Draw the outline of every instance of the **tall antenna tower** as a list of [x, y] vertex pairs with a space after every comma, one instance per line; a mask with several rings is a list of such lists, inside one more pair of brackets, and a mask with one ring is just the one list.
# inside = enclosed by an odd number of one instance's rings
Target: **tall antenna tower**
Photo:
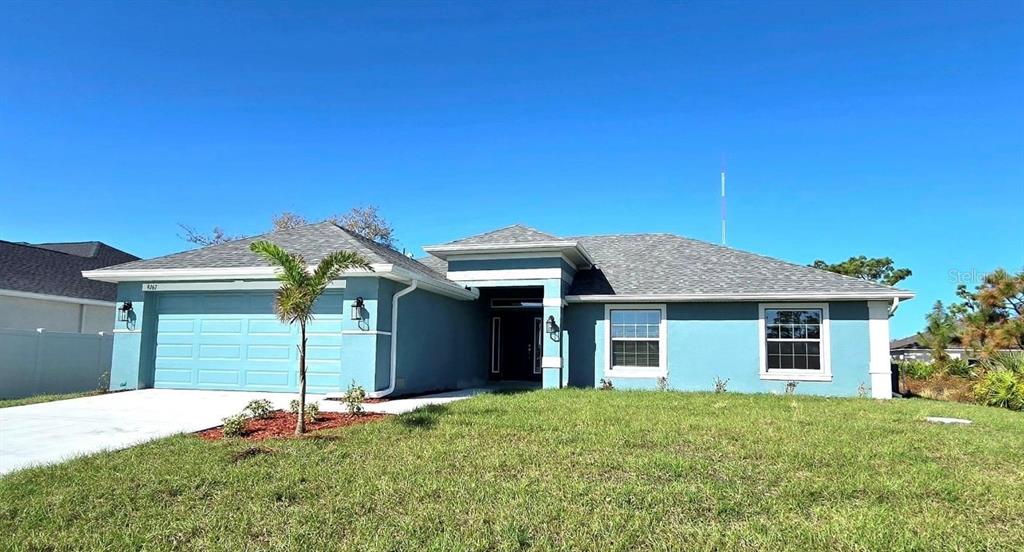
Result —
[[726, 225], [726, 166], [725, 153], [722, 154], [721, 175], [721, 241], [724, 246], [727, 242]]

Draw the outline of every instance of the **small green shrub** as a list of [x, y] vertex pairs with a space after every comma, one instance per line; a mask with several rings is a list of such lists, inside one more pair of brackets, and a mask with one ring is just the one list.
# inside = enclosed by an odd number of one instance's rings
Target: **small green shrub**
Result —
[[252, 418], [261, 419], [269, 418], [274, 409], [273, 404], [268, 399], [257, 399], [249, 402], [243, 412], [247, 412]]
[[935, 364], [918, 360], [905, 360], [898, 363], [900, 373], [906, 377], [914, 379], [923, 380], [928, 379], [937, 372], [937, 367]]
[[109, 372], [105, 371], [99, 376], [98, 381], [98, 386], [97, 390], [101, 393], [105, 393], [109, 391], [110, 377]]
[[599, 383], [601, 390], [609, 391], [614, 389], [613, 381], [609, 378], [602, 378]]
[[943, 362], [939, 363], [934, 363], [940, 366], [939, 370], [953, 376], [969, 378], [975, 375], [967, 359], [961, 358], [950, 358]]
[[246, 431], [248, 419], [245, 415], [240, 413], [223, 419], [223, 426], [222, 430], [225, 437], [239, 437], [244, 435]]
[[362, 414], [364, 411], [363, 403], [366, 398], [366, 393], [364, 388], [353, 381], [343, 397], [343, 401], [349, 414], [354, 415]]
[[990, 370], [1004, 370], [1012, 372], [1018, 375], [1024, 375], [1024, 353], [1008, 352], [1001, 352], [993, 355], [985, 361], [983, 363], [984, 368]]
[[[305, 405], [305, 419], [307, 423], [314, 421], [319, 414], [320, 410], [318, 402], [312, 402]], [[298, 415], [299, 409], [299, 399], [295, 399], [289, 402], [289, 411], [293, 414]]]
[[730, 379], [726, 378], [724, 380], [717, 376], [714, 379], [714, 393], [727, 393], [727, 385]]
[[1000, 407], [1018, 411], [1024, 409], [1024, 373], [1018, 374], [1010, 370], [1002, 369], [993, 369], [987, 371], [975, 386], [974, 390], [975, 396], [980, 403], [990, 406]]

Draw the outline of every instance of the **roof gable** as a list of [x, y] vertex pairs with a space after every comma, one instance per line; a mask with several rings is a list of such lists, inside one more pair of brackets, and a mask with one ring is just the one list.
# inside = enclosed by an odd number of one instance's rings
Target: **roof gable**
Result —
[[549, 242], [560, 241], [561, 238], [521, 224], [515, 224], [503, 228], [449, 242], [443, 245], [491, 245]]

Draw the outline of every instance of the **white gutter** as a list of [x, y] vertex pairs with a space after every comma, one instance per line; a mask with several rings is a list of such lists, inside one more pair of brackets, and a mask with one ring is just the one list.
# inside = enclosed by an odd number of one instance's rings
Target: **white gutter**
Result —
[[394, 294], [392, 300], [392, 324], [390, 342], [391, 340], [390, 357], [390, 379], [388, 387], [384, 390], [367, 393], [367, 398], [381, 398], [389, 395], [394, 391], [396, 383], [397, 363], [397, 353], [399, 310], [399, 299], [404, 296], [416, 290], [420, 280], [413, 279], [409, 286]]
[[702, 294], [641, 294], [603, 295], [569, 295], [564, 298], [570, 303], [591, 302], [611, 303], [624, 302], [720, 302], [743, 301], [788, 301], [825, 300], [847, 301], [858, 300], [878, 300], [911, 299], [916, 295], [909, 291], [895, 290], [891, 292], [869, 293], [740, 293]]

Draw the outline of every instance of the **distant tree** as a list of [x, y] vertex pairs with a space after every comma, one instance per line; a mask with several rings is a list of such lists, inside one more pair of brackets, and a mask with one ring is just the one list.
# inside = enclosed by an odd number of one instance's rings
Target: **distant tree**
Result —
[[[334, 216], [326, 219], [352, 232], [383, 245], [395, 249], [397, 241], [393, 234], [393, 227], [380, 215], [377, 206], [371, 205], [363, 208], [355, 207], [343, 214]], [[219, 227], [215, 227], [211, 233], [204, 233], [197, 231], [195, 227], [178, 223], [184, 234], [177, 234], [180, 238], [188, 242], [204, 247], [247, 237], [240, 235], [232, 236], [227, 234]], [[273, 217], [271, 231], [285, 230], [309, 224], [309, 220], [298, 214], [286, 210]]]
[[227, 235], [224, 230], [219, 227], [214, 227], [210, 233], [203, 233], [197, 230], [195, 227], [179, 223], [178, 225], [185, 234], [178, 234], [178, 237], [188, 242], [204, 247], [243, 238], [246, 236], [235, 236]]
[[941, 301], [937, 301], [926, 317], [926, 329], [918, 336], [923, 344], [931, 350], [933, 360], [939, 362], [945, 362], [950, 359], [947, 350], [954, 340], [960, 337], [960, 326], [956, 316], [948, 312]]
[[893, 286], [912, 275], [912, 271], [907, 268], [895, 268], [892, 259], [888, 257], [880, 258], [868, 258], [864, 256], [856, 256], [835, 264], [829, 264], [822, 260], [815, 260], [811, 267], [858, 278], [868, 281], [888, 286]]
[[396, 242], [391, 225], [380, 215], [376, 206], [370, 205], [363, 208], [355, 207], [345, 214], [330, 219], [346, 229], [373, 241], [391, 248], [395, 248]]
[[369, 263], [357, 253], [349, 251], [338, 251], [325, 256], [311, 272], [307, 262], [298, 254], [289, 253], [279, 246], [268, 241], [260, 240], [250, 244], [250, 250], [279, 268], [278, 277], [281, 286], [276, 292], [274, 305], [277, 316], [283, 322], [290, 324], [299, 323], [300, 329], [299, 354], [299, 403], [296, 430], [296, 434], [305, 433], [305, 420], [307, 325], [313, 318], [313, 306], [331, 282], [337, 278], [343, 271], [355, 268], [372, 270]]
[[272, 227], [273, 231], [290, 229], [309, 224], [307, 219], [293, 212], [285, 211], [275, 216], [272, 220]]
[[1014, 275], [1004, 269], [1000, 268], [984, 276], [981, 284], [972, 292], [963, 284], [958, 285], [957, 294], [965, 301], [960, 305], [956, 306], [955, 310], [963, 327], [963, 339], [966, 344], [983, 356], [989, 356], [1000, 349], [1015, 348], [1024, 348], [1024, 270]]

